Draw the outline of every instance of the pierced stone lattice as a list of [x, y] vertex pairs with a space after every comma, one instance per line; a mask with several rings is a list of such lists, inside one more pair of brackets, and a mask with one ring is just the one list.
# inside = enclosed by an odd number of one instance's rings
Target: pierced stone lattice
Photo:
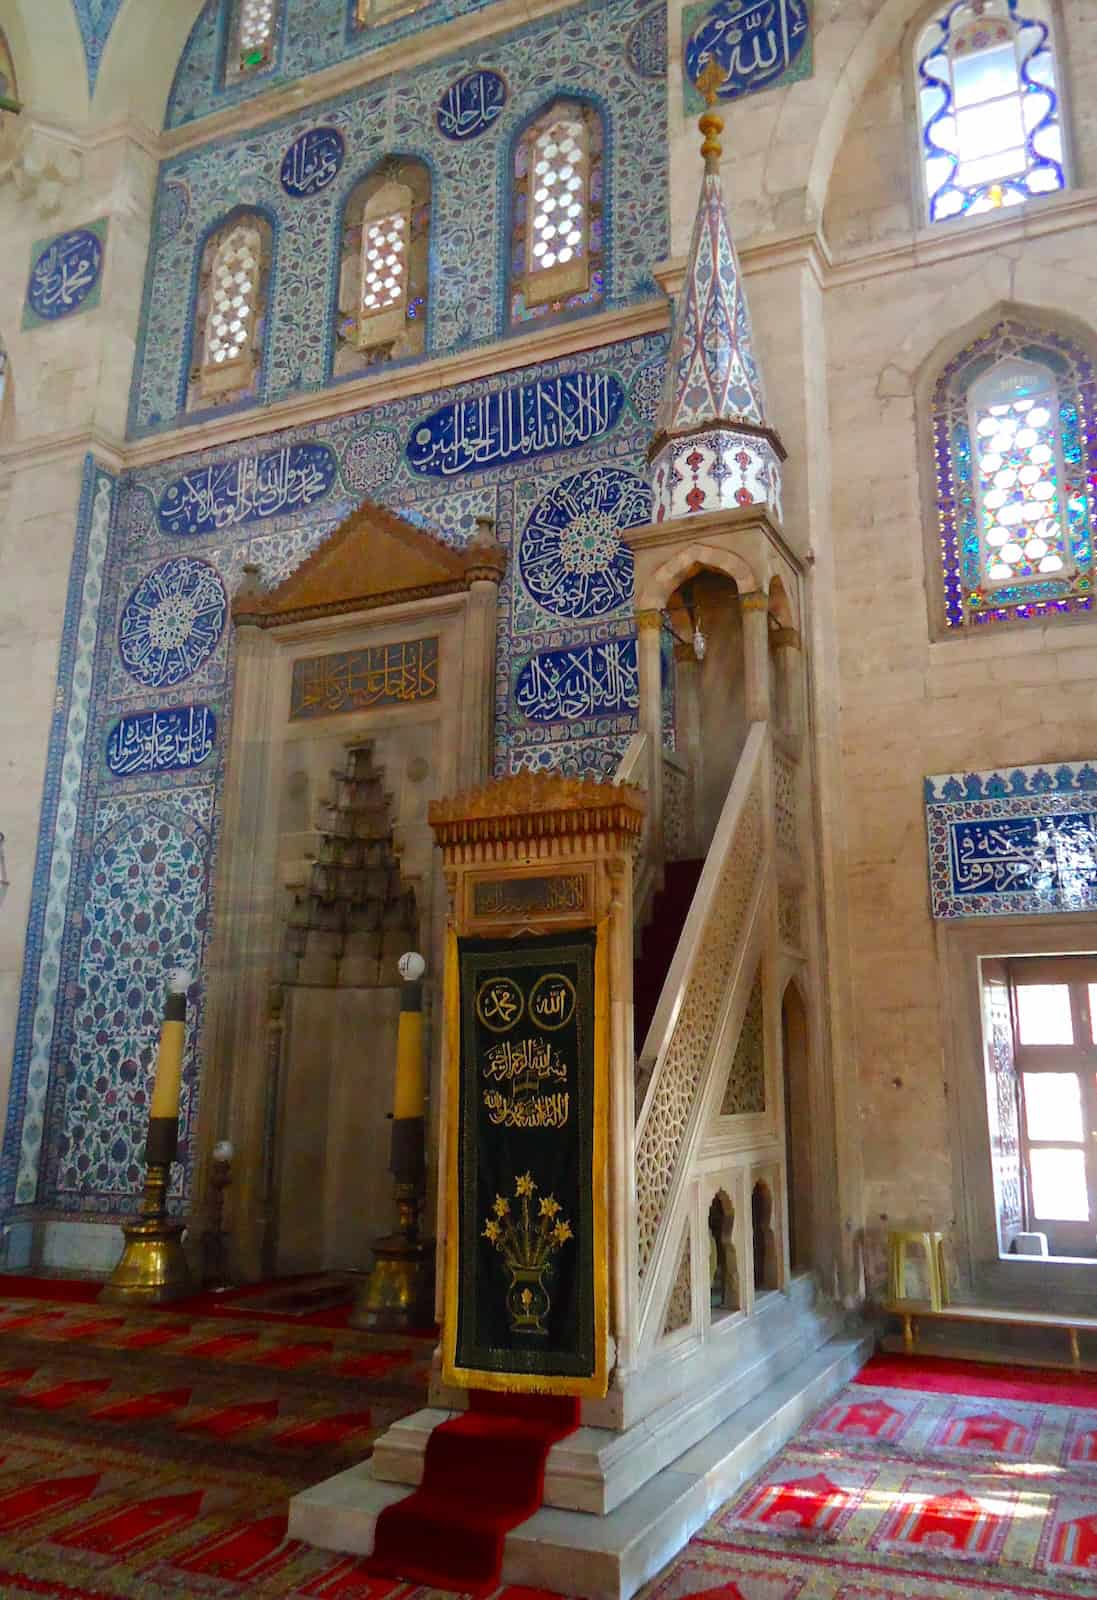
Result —
[[363, 316], [370, 316], [402, 304], [406, 296], [405, 256], [409, 231], [409, 218], [400, 212], [367, 222], [363, 242], [361, 308]]
[[220, 246], [211, 274], [211, 306], [207, 325], [204, 367], [215, 372], [226, 365], [238, 366], [247, 360], [254, 329], [262, 248], [258, 231], [253, 226], [242, 225], [229, 233]]
[[688, 800], [689, 790], [688, 774], [672, 762], [663, 760], [663, 827], [666, 856], [667, 861], [686, 860], [689, 856]]
[[798, 891], [781, 886], [778, 893], [778, 932], [782, 944], [794, 950], [801, 950], [801, 908]]
[[649, 1108], [636, 1149], [638, 1264], [641, 1282], [647, 1272], [685, 1135], [688, 1119], [711, 1048], [727, 986], [737, 958], [762, 845], [762, 811], [760, 779], [756, 776], [742, 813], [700, 942], [701, 956], [692, 969], [672, 1039], [657, 1069], [646, 1099]]
[[797, 850], [796, 802], [795, 791], [796, 766], [784, 756], [775, 752], [774, 759], [774, 799], [776, 836], [779, 847], [790, 854], [795, 854]]
[[766, 1103], [763, 989], [760, 970], [754, 981], [720, 1108], [721, 1117], [764, 1112]]
[[689, 1225], [683, 1231], [676, 1276], [668, 1301], [663, 1327], [663, 1337], [689, 1326], [692, 1320], [692, 1288]]
[[274, 25], [274, 0], [241, 0], [239, 31], [241, 66], [243, 70], [253, 69], [265, 64], [270, 58], [273, 43]]

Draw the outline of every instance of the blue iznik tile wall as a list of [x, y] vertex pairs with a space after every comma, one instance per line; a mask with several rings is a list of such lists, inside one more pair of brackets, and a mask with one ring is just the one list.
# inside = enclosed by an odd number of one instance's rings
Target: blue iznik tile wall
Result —
[[[430, 287], [425, 358], [490, 343], [506, 333], [510, 182], [514, 143], [531, 114], [559, 94], [584, 96], [604, 113], [606, 141], [603, 213], [606, 247], [604, 307], [620, 306], [658, 294], [650, 269], [667, 251], [665, 74], [632, 40], [637, 14], [634, 0], [590, 0], [508, 36], [310, 108], [305, 114], [191, 150], [162, 166], [130, 423], [139, 436], [216, 415], [208, 409], [182, 414], [192, 347], [195, 264], [209, 228], [237, 205], [255, 206], [271, 219], [275, 244], [263, 368], [256, 394], [245, 402], [229, 401], [220, 411], [263, 404], [329, 384], [337, 318], [339, 236], [343, 208], [356, 184], [384, 154], [398, 153], [423, 159], [432, 173]], [[336, 130], [346, 154], [332, 181], [288, 194], [282, 176], [287, 152], [302, 135], [317, 127]], [[509, 90], [504, 105], [461, 138], [447, 115], [455, 102], [451, 92], [473, 68], [499, 73]]]
[[[402, 15], [364, 28], [354, 25], [355, 0], [282, 0], [282, 16], [273, 61], [265, 71], [225, 80], [225, 58], [230, 20], [230, 0], [208, 0], [192, 31], [178, 69], [169, 102], [165, 125], [175, 128], [249, 98], [283, 82], [300, 78], [355, 56], [369, 53], [424, 29], [480, 9], [491, 0], [428, 0]], [[665, 74], [665, 0], [646, 6], [633, 0], [628, 9], [627, 49], [633, 64], [661, 79]], [[76, 0], [86, 9], [110, 10], [119, 0]]]
[[85, 53], [90, 87], [94, 90], [101, 60], [111, 29], [121, 7], [122, 0], [73, 0]]
[[[225, 740], [231, 719], [228, 603], [247, 563], [258, 563], [266, 582], [280, 581], [365, 498], [378, 499], [454, 544], [471, 536], [476, 515], [491, 515], [511, 556], [499, 599], [496, 769], [556, 766], [573, 773], [610, 773], [634, 727], [638, 700], [631, 557], [618, 529], [651, 516], [644, 461], [662, 381], [666, 340], [654, 335], [150, 467], [116, 480], [89, 462], [73, 567], [0, 1189], [0, 1208], [62, 1218], [125, 1214], [137, 1204], [147, 1112], [147, 1082], [165, 976], [179, 964], [200, 964], [207, 936]], [[198, 1066], [193, 1043], [184, 1073], [179, 1201], [189, 1189], [189, 1139], [196, 1111]]]

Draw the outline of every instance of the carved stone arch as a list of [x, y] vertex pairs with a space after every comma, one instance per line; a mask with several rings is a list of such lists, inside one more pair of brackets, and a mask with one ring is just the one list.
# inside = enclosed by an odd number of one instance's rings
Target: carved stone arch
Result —
[[735, 552], [711, 544], [696, 542], [675, 551], [668, 559], [650, 573], [637, 593], [635, 602], [637, 610], [662, 610], [681, 583], [707, 569], [731, 578], [741, 595], [761, 588], [758, 576], [744, 558]]
[[0, 0], [0, 28], [6, 37], [18, 79], [21, 100], [35, 116], [69, 127], [85, 122], [88, 114], [88, 77], [79, 26], [71, 0]]
[[798, 624], [795, 609], [782, 578], [775, 574], [770, 581], [768, 593], [769, 601], [769, 614], [772, 622], [779, 627], [796, 628]]
[[[91, 112], [92, 125], [101, 126], [129, 118], [158, 131], [164, 124], [168, 102], [178, 66], [194, 24], [204, 8], [205, 0], [172, 0], [172, 4], [149, 4], [147, 0], [122, 0], [101, 60]], [[53, 0], [30, 0], [31, 5], [45, 7]], [[71, 11], [69, 0], [61, 1]]]

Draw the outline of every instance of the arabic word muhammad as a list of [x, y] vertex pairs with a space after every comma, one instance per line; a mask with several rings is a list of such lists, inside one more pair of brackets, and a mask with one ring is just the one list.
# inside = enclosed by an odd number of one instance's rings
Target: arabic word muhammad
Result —
[[119, 650], [124, 667], [139, 682], [150, 687], [170, 687], [189, 677], [210, 657], [218, 645], [229, 608], [225, 589], [215, 568], [203, 560], [184, 557], [165, 561], [148, 573], [132, 591], [122, 611], [119, 629]]
[[626, 396], [616, 376], [598, 373], [572, 372], [442, 406], [413, 428], [404, 453], [412, 470], [424, 476], [444, 477], [585, 444], [611, 430], [620, 417]]
[[521, 915], [583, 912], [586, 906], [586, 879], [582, 874], [541, 876], [476, 881], [473, 890], [473, 916], [480, 918], [493, 918]]
[[193, 535], [212, 532], [304, 509], [328, 494], [336, 481], [337, 461], [334, 452], [323, 444], [302, 444], [198, 468], [167, 484], [160, 496], [157, 513], [160, 530], [167, 534]]
[[97, 234], [88, 229], [75, 229], [56, 238], [44, 248], [33, 263], [27, 291], [28, 304], [36, 316], [45, 320], [56, 320], [77, 310], [99, 282], [103, 258], [103, 244]]
[[1097, 815], [1071, 813], [1006, 817], [984, 821], [959, 821], [950, 823], [950, 865], [953, 893], [959, 896], [1024, 892], [1066, 907], [1092, 905], [1097, 898]]
[[334, 181], [342, 167], [345, 156], [345, 146], [342, 134], [334, 127], [324, 126], [309, 130], [298, 137], [287, 149], [281, 163], [280, 180], [284, 191], [293, 198], [305, 198], [319, 193]]
[[515, 687], [515, 706], [533, 722], [569, 721], [574, 722], [597, 715], [633, 713], [639, 706], [637, 642], [635, 638], [535, 654], [519, 673]]
[[486, 69], [466, 73], [447, 88], [438, 103], [436, 121], [440, 134], [453, 141], [461, 141], [476, 137], [489, 129], [499, 117], [506, 103], [508, 92], [506, 81], [499, 73]]
[[137, 713], [121, 718], [110, 731], [106, 745], [106, 762], [108, 770], [115, 778], [188, 769], [199, 766], [213, 751], [216, 734], [216, 719], [212, 709], [203, 705], [191, 705]]
[[623, 606], [632, 599], [634, 557], [621, 537], [621, 529], [651, 522], [652, 498], [650, 486], [633, 473], [617, 468], [597, 466], [562, 479], [539, 501], [528, 518], [519, 543], [518, 566], [524, 588], [537, 603], [554, 614], [575, 619], [600, 617]]
[[567, 1064], [552, 1043], [535, 1034], [518, 1041], [504, 1039], [487, 1049], [482, 1070], [484, 1081], [483, 1104], [491, 1125], [514, 1129], [552, 1129], [565, 1127], [569, 1117], [570, 1097], [567, 1088], [569, 1074]]
[[435, 637], [406, 642], [380, 645], [313, 658], [299, 659], [293, 663], [290, 715], [291, 720], [353, 712], [380, 706], [432, 700], [438, 688], [439, 640]]
[[710, 60], [715, 61], [723, 77], [716, 94], [720, 100], [732, 100], [777, 83], [794, 67], [808, 64], [798, 60], [810, 38], [810, 16], [808, 0], [718, 0], [686, 40], [685, 59], [687, 76], [694, 85]]
[[599, 1372], [604, 1350], [594, 1331], [605, 1306], [605, 1285], [594, 1269], [604, 1250], [600, 1206], [604, 1173], [595, 1112], [604, 1119], [604, 1106], [596, 1091], [595, 1020], [595, 931], [586, 928], [523, 937], [458, 939], [460, 1019], [455, 1051], [458, 1080], [458, 1113], [450, 1144], [448, 1181], [456, 1194], [459, 1221], [447, 1262], [447, 1297], [456, 1289], [457, 1311], [445, 1361], [467, 1381], [484, 1372], [520, 1374], [544, 1392], [572, 1392]]

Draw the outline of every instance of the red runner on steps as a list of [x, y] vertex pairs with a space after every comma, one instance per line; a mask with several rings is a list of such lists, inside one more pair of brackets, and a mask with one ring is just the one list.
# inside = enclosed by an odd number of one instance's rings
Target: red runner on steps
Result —
[[381, 1574], [475, 1595], [488, 1594], [499, 1583], [505, 1533], [530, 1517], [541, 1505], [547, 1456], [551, 1446], [579, 1426], [579, 1401], [571, 1398], [501, 1394], [471, 1390], [469, 1411], [436, 1427], [428, 1440], [421, 1487], [383, 1511], [378, 1519], [371, 1567]]

